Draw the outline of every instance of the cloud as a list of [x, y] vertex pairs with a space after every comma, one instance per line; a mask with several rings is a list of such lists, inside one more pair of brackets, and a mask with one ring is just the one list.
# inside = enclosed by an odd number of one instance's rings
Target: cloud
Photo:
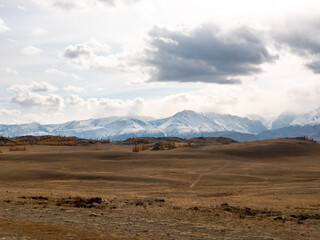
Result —
[[14, 75], [18, 75], [18, 72], [15, 70], [9, 67], [5, 67], [7, 68], [5, 69], [8, 74]]
[[55, 68], [49, 68], [45, 70], [45, 73], [49, 74], [64, 75], [65, 75], [65, 73]]
[[33, 46], [30, 45], [26, 47], [21, 50], [23, 54], [28, 55], [36, 55], [42, 52], [42, 50]]
[[12, 124], [16, 123], [16, 122], [20, 117], [21, 119], [21, 112], [20, 110], [12, 109], [3, 109], [3, 107], [0, 111], [0, 120], [1, 124]]
[[10, 29], [0, 17], [0, 33], [6, 32], [6, 31], [10, 30]]
[[71, 86], [64, 87], [63, 90], [69, 92], [80, 93], [84, 93], [85, 91], [85, 89], [81, 87], [78, 87], [70, 85]]
[[65, 102], [71, 107], [70, 111], [74, 112], [75, 116], [80, 116], [80, 118], [87, 117], [87, 118], [92, 117], [118, 116], [133, 115], [137, 115], [141, 114], [144, 108], [145, 102], [142, 98], [138, 98], [131, 100], [112, 99], [106, 98], [91, 98], [86, 100], [76, 95], [71, 95]]
[[46, 34], [47, 32], [45, 29], [41, 28], [38, 28], [34, 29], [31, 33], [31, 35], [36, 36], [42, 36]]
[[48, 74], [58, 75], [66, 77], [70, 77], [74, 79], [75, 80], [83, 80], [83, 78], [73, 73], [71, 74], [66, 73], [55, 68], [49, 68], [45, 70], [45, 73]]
[[17, 8], [22, 11], [27, 11], [26, 7], [22, 6], [23, 5], [18, 5]]
[[39, 2], [39, 0], [35, 1], [35, 0], [33, 1], [35, 2], [42, 5], [46, 7], [55, 7], [60, 8], [65, 10], [69, 10], [87, 8], [95, 6], [97, 6], [114, 7], [120, 5], [131, 5], [136, 3], [140, 1], [141, 0], [52, 0]]
[[165, 117], [176, 113], [180, 111], [188, 109], [200, 112], [208, 112], [212, 111], [217, 112], [223, 112], [228, 111], [232, 108], [235, 107], [238, 102], [237, 97], [224, 96], [224, 94], [216, 94], [200, 92], [195, 92], [193, 93], [183, 93], [171, 95], [164, 97], [160, 97], [146, 100], [142, 98], [137, 98], [128, 100], [104, 98], [92, 98], [86, 99], [82, 98], [77, 95], [71, 95], [65, 100], [67, 112], [72, 115], [73, 119], [82, 119], [95, 117], [118, 116], [142, 116]]
[[45, 95], [41, 95], [40, 92], [44, 94], [50, 92], [57, 91], [57, 88], [48, 83], [43, 81], [44, 82], [34, 82], [27, 85], [14, 85], [9, 88], [9, 91], [13, 92], [14, 96], [11, 98], [11, 102], [27, 108], [38, 107], [44, 107], [50, 109], [59, 109], [63, 107], [63, 100], [60, 96], [53, 94]]
[[29, 87], [30, 90], [34, 92], [52, 92], [58, 90], [57, 88], [48, 83], [43, 81], [44, 82], [37, 83], [39, 82], [36, 82], [32, 83]]
[[306, 21], [306, 20], [299, 19], [299, 21], [295, 20], [290, 22], [283, 26], [277, 31], [272, 34], [276, 42], [281, 45], [289, 48], [293, 53], [308, 59], [305, 65], [306, 67], [316, 74], [320, 74], [320, 38], [318, 37], [320, 34], [320, 28], [319, 19]]
[[14, 85], [9, 88], [10, 91], [15, 93], [19, 94], [23, 92], [53, 92], [58, 90], [57, 88], [46, 82], [42, 81], [43, 82], [34, 82], [28, 85]]
[[263, 41], [259, 36], [260, 33], [248, 28], [240, 28], [225, 32], [211, 25], [203, 25], [190, 31], [171, 31], [165, 28], [154, 27], [149, 33], [149, 45], [145, 50], [144, 58], [140, 59], [140, 63], [150, 75], [150, 81], [166, 81], [189, 82], [203, 82], [225, 84], [232, 84], [239, 83], [242, 76], [250, 76], [261, 72], [261, 65], [268, 62], [272, 62], [278, 57], [269, 53]]
[[66, 101], [66, 103], [72, 106], [77, 106], [75, 107], [84, 106], [87, 104], [85, 100], [76, 95], [72, 95], [68, 97]]
[[11, 100], [11, 103], [14, 103], [26, 108], [39, 107], [43, 107], [51, 109], [58, 109], [62, 107], [63, 105], [63, 100], [60, 96], [52, 94], [45, 96], [32, 92], [24, 92], [14, 96]]
[[0, 115], [9, 116], [7, 115], [13, 116], [17, 116], [21, 114], [21, 111], [19, 110], [9, 109], [11, 110], [7, 109], [1, 109], [0, 111]]
[[103, 44], [93, 39], [90, 41], [74, 45], [71, 45], [65, 48], [61, 55], [63, 57], [69, 61], [70, 63], [83, 69], [93, 69], [100, 70], [106, 72], [112, 71], [123, 68], [120, 66], [124, 63], [121, 63], [121, 58], [117, 55], [110, 54], [110, 50], [109, 45]]

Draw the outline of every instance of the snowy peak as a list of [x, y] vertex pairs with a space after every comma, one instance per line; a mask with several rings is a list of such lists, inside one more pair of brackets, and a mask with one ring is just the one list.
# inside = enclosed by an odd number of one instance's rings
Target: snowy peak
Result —
[[43, 134], [57, 135], [74, 136], [86, 138], [99, 138], [122, 139], [133, 136], [174, 136], [183, 137], [202, 136], [200, 135], [224, 131], [234, 131], [244, 133], [251, 133], [256, 134], [266, 129], [260, 121], [256, 121], [236, 116], [211, 113], [197, 113], [193, 111], [188, 110], [177, 113], [171, 117], [160, 119], [154, 119], [143, 117], [112, 117], [69, 122], [61, 124], [39, 125], [41, 124], [9, 125], [4, 125], [0, 126], [0, 134], [7, 136], [30, 135], [45, 135]]
[[297, 117], [297, 115], [293, 113], [289, 112], [285, 112], [280, 115], [272, 122], [271, 129], [277, 129], [289, 126]]
[[[231, 132], [245, 134], [252, 134], [256, 135], [268, 130], [266, 126], [259, 120], [252, 120], [248, 118], [228, 114], [208, 113], [198, 113], [190, 110], [186, 110], [177, 113], [170, 117], [159, 119], [154, 119], [146, 117], [110, 117], [67, 122], [62, 124], [53, 124], [43, 125], [36, 123], [17, 125], [0, 125], [0, 135], [12, 137], [26, 135], [53, 135], [74, 136], [84, 138], [109, 138], [112, 140], [121, 140], [132, 136], [139, 137], [160, 137], [164, 136], [183, 137], [189, 138], [189, 137], [218, 135], [222, 132]], [[320, 108], [307, 114], [297, 116], [294, 114], [286, 112], [280, 115], [271, 123], [272, 129], [279, 129], [293, 125], [298, 125], [303, 126], [320, 124]]]
[[317, 109], [306, 114], [304, 114], [298, 117], [293, 121], [292, 121], [290, 125], [297, 125], [301, 126], [312, 125], [316, 125], [320, 124], [320, 108]]

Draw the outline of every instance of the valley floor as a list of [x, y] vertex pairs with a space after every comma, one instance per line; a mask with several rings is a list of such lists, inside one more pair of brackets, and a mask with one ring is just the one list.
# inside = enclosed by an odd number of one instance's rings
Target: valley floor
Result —
[[149, 151], [133, 153], [131, 145], [101, 144], [86, 146], [63, 147], [45, 146], [27, 146], [26, 152], [9, 152], [8, 147], [1, 147], [0, 162], [0, 239], [187, 239], [319, 239], [320, 233], [320, 144], [298, 139], [279, 139], [246, 143], [216, 144], [188, 147], [181, 146], [173, 150], [159, 151]]

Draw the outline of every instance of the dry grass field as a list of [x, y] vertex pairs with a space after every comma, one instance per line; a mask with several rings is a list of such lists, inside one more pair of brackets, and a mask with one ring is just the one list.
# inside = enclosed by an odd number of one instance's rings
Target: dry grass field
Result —
[[166, 239], [320, 239], [320, 144], [311, 141], [298, 139], [278, 139], [255, 142], [223, 144], [193, 144], [191, 148], [176, 144], [177, 148], [171, 150], [132, 152], [132, 145], [121, 145], [114, 143], [83, 146], [26, 146], [26, 151], [9, 151], [9, 147], [1, 147], [0, 162], [0, 239]]

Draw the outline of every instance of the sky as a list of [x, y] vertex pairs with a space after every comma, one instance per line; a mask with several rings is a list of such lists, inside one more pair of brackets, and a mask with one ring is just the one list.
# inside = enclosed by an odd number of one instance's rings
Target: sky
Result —
[[169, 116], [183, 110], [192, 110], [198, 112], [212, 112], [242, 116], [272, 118], [284, 112], [305, 113], [320, 107], [320, 2], [315, 0], [268, 1], [240, 0], [104, 0], [0, 0], [0, 124], [14, 124], [34, 122], [45, 123], [58, 123], [74, 120], [115, 116], [148, 116], [158, 118]]

